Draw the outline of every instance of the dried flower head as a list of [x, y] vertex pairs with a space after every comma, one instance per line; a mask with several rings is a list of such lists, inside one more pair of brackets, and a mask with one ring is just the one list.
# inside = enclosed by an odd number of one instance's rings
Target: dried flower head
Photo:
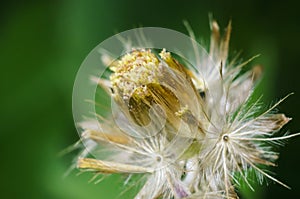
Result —
[[[97, 174], [112, 174], [119, 173], [128, 175], [128, 179], [137, 174], [143, 175], [139, 183], [143, 183], [142, 187], [135, 197], [137, 199], [206, 198], [210, 199], [221, 198], [238, 198], [236, 190], [239, 184], [238, 175], [252, 189], [247, 175], [251, 170], [255, 171], [259, 179], [266, 177], [286, 187], [289, 187], [273, 177], [264, 170], [264, 166], [275, 166], [278, 155], [273, 146], [298, 134], [280, 136], [279, 131], [290, 119], [283, 114], [274, 112], [274, 108], [286, 98], [266, 110], [261, 106], [259, 100], [252, 102], [252, 92], [261, 73], [261, 66], [255, 66], [251, 71], [245, 72], [241, 70], [250, 60], [237, 65], [236, 58], [228, 62], [228, 49], [231, 30], [231, 22], [227, 27], [224, 36], [220, 35], [219, 28], [216, 21], [211, 21], [211, 41], [207, 56], [200, 55], [198, 51], [194, 51], [197, 65], [193, 67], [185, 66], [182, 61], [177, 60], [167, 49], [163, 49], [158, 53], [149, 49], [134, 49], [113, 62], [108, 66], [111, 72], [109, 78], [93, 78], [107, 93], [112, 98], [115, 109], [115, 114], [103, 116], [97, 114], [98, 120], [86, 120], [79, 124], [83, 130], [82, 135], [86, 148], [78, 158], [77, 167], [83, 170], [93, 171]], [[96, 158], [90, 158], [87, 153], [91, 151]], [[190, 34], [193, 39], [194, 34], [187, 25]], [[107, 60], [109, 55], [104, 55]]]

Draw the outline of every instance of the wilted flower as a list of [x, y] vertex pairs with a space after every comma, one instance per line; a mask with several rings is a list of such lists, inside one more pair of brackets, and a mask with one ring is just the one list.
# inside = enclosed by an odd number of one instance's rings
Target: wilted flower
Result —
[[[98, 121], [88, 119], [79, 124], [83, 130], [82, 137], [87, 148], [78, 158], [77, 167], [84, 170], [94, 171], [98, 174], [109, 174], [120, 173], [128, 175], [128, 179], [135, 174], [143, 174], [140, 181], [144, 184], [135, 197], [136, 199], [175, 198], [238, 198], [235, 190], [239, 184], [238, 175], [252, 188], [248, 178], [249, 171], [254, 170], [259, 177], [266, 177], [286, 187], [287, 186], [267, 173], [261, 166], [274, 166], [278, 155], [273, 149], [272, 144], [280, 144], [282, 140], [298, 135], [297, 134], [272, 137], [291, 119], [282, 114], [275, 113], [273, 110], [282, 100], [267, 110], [263, 110], [259, 100], [252, 102], [252, 92], [261, 72], [261, 66], [256, 66], [251, 71], [243, 73], [240, 69], [250, 61], [236, 65], [236, 59], [228, 62], [228, 50], [231, 28], [230, 22], [223, 37], [220, 34], [218, 24], [212, 20], [211, 25], [212, 33], [209, 54], [205, 57], [201, 56], [195, 51], [197, 65], [193, 67], [185, 66], [176, 59], [165, 48], [158, 53], [149, 49], [134, 49], [109, 65], [111, 73], [109, 78], [93, 78], [107, 93], [113, 99], [114, 113], [105, 116], [97, 115]], [[88, 158], [88, 152], [92, 152], [97, 158]]]

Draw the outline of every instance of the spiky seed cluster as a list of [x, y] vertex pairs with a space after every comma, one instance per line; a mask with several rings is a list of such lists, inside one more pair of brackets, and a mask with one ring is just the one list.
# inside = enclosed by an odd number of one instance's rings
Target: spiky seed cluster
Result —
[[[212, 20], [211, 25], [212, 32], [210, 49], [208, 57], [197, 62], [198, 69], [188, 69], [171, 56], [165, 49], [160, 52], [159, 57], [149, 50], [144, 49], [134, 50], [110, 66], [112, 73], [109, 82], [105, 84], [101, 78], [98, 82], [116, 102], [120, 116], [118, 125], [113, 119], [98, 117], [101, 121], [101, 130], [95, 125], [96, 121], [85, 121], [80, 125], [84, 131], [82, 136], [88, 144], [87, 149], [103, 159], [86, 158], [86, 154], [79, 156], [77, 164], [77, 168], [92, 170], [99, 174], [110, 174], [119, 173], [126, 174], [129, 178], [136, 174], [144, 174], [142, 180], [143, 186], [134, 198], [138, 199], [205, 198], [211, 199], [228, 198], [239, 198], [235, 191], [239, 183], [236, 173], [252, 188], [248, 178], [248, 172], [253, 169], [259, 178], [266, 177], [282, 185], [287, 186], [267, 173], [261, 166], [274, 166], [278, 156], [269, 143], [280, 144], [280, 141], [297, 135], [297, 134], [273, 137], [290, 119], [283, 115], [271, 112], [282, 100], [269, 109], [263, 111], [258, 101], [251, 103], [251, 94], [260, 73], [260, 67], [254, 67], [252, 71], [241, 73], [241, 68], [249, 62], [236, 64], [235, 59], [231, 62], [227, 61], [228, 53], [228, 47], [231, 29], [230, 22], [223, 37], [220, 36], [218, 24]], [[105, 149], [105, 154], [98, 153], [99, 146]], [[125, 128], [119, 128], [120, 123], [125, 124]], [[208, 59], [214, 60], [209, 65]], [[196, 53], [196, 57], [203, 57]]]

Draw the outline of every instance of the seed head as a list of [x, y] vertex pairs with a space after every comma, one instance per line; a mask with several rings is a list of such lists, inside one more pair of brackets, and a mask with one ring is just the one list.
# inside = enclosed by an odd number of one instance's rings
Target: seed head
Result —
[[[216, 21], [211, 21], [211, 40], [209, 54], [205, 56], [194, 50], [197, 65], [193, 67], [186, 66], [165, 49], [157, 54], [149, 49], [134, 49], [130, 52], [122, 56], [109, 67], [111, 74], [108, 79], [99, 80], [101, 86], [110, 95], [116, 106], [116, 113], [103, 117], [98, 114], [98, 121], [88, 119], [80, 124], [83, 130], [82, 137], [85, 141], [87, 149], [79, 156], [77, 163], [79, 169], [92, 171], [103, 174], [110, 174], [121, 173], [130, 177], [137, 174], [142, 174], [142, 179], [138, 183], [143, 183], [142, 187], [136, 195], [135, 199], [154, 199], [158, 198], [169, 199], [173, 198], [178, 199], [184, 198], [188, 199], [199, 198], [217, 199], [222, 198], [230, 199], [239, 198], [236, 189], [239, 184], [238, 175], [253, 190], [248, 174], [253, 169], [259, 178], [266, 177], [286, 187], [289, 187], [273, 177], [264, 170], [261, 166], [275, 166], [278, 155], [273, 146], [281, 144], [283, 140], [299, 135], [295, 134], [280, 136], [280, 129], [291, 120], [283, 114], [273, 111], [285, 98], [266, 110], [260, 105], [260, 99], [253, 103], [252, 92], [261, 73], [261, 66], [256, 66], [248, 72], [243, 72], [242, 68], [252, 60], [237, 64], [236, 59], [228, 61], [228, 53], [231, 28], [231, 21], [228, 25], [223, 37], [220, 33], [219, 27]], [[96, 158], [88, 157], [87, 150], [96, 154]], [[192, 39], [194, 34], [188, 26]]]

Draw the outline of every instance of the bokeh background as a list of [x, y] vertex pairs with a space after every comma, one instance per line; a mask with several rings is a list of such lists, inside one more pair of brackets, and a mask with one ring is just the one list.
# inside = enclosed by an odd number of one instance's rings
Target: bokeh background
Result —
[[[219, 22], [221, 27], [225, 27], [230, 18], [233, 22], [233, 30], [231, 44], [231, 52], [242, 50], [242, 56], [246, 59], [258, 54], [262, 55], [251, 64], [260, 63], [264, 66], [265, 76], [259, 87], [266, 102], [278, 100], [290, 92], [296, 93], [279, 106], [280, 110], [294, 119], [285, 128], [297, 133], [300, 129], [300, 103], [299, 48], [300, 22], [299, 5], [293, 0], [277, 1], [266, 0], [244, 1], [233, 0], [221, 1], [137, 1], [97, 1], [87, 0], [77, 1], [73, 0], [23, 1], [12, 0], [6, 2], [2, 1], [0, 9], [0, 111], [1, 115], [0, 124], [0, 194], [3, 199], [27, 198], [38, 199], [98, 199], [115, 198], [122, 190], [120, 177], [114, 177], [96, 185], [87, 182], [92, 177], [88, 173], [77, 176], [75, 171], [63, 179], [63, 175], [70, 165], [74, 154], [59, 157], [58, 153], [79, 139], [72, 119], [72, 88], [76, 73], [87, 54], [102, 41], [118, 32], [141, 26], [164, 27], [187, 33], [181, 20], [188, 20], [193, 28], [198, 38], [208, 43], [209, 35], [208, 14], [210, 11]], [[273, 198], [298, 198], [300, 194], [300, 173], [299, 169], [300, 147], [300, 137], [290, 140], [289, 144], [281, 150], [281, 156], [278, 162], [279, 167], [274, 169], [277, 177], [291, 186], [292, 190], [286, 189], [277, 184], [270, 182], [262, 187], [258, 186], [256, 193], [245, 193], [241, 198]]]

